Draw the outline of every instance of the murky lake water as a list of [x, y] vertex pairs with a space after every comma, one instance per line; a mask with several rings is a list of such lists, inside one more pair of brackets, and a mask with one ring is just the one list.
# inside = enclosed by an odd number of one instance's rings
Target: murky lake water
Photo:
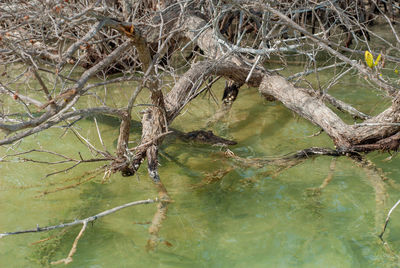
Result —
[[[278, 173], [272, 165], [259, 168], [245, 168], [224, 157], [220, 147], [187, 143], [168, 137], [161, 148], [160, 175], [174, 202], [169, 205], [168, 215], [160, 232], [160, 244], [155, 252], [147, 252], [145, 248], [148, 237], [148, 226], [156, 209], [154, 204], [132, 207], [100, 219], [89, 225], [80, 241], [73, 261], [68, 267], [397, 267], [397, 259], [386, 251], [377, 236], [384, 221], [376, 223], [400, 197], [398, 191], [388, 183], [384, 183], [389, 197], [383, 211], [376, 211], [376, 197], [372, 181], [377, 180], [376, 175], [347, 158], [337, 158], [332, 180], [320, 195], [311, 195], [309, 188], [318, 187], [329, 174], [332, 157], [322, 157], [311, 159]], [[79, 176], [102, 165], [100, 164], [83, 165], [69, 173], [45, 178], [46, 174], [60, 170], [68, 165], [46, 165], [0, 161], [0, 232], [13, 231], [45, 226], [87, 217], [128, 202], [156, 197], [157, 193], [146, 173], [146, 165], [142, 166], [138, 176], [125, 178], [116, 173], [103, 185], [101, 174], [78, 187], [40, 196], [43, 191], [76, 183]], [[234, 153], [244, 158], [278, 156], [313, 146], [332, 147], [332, 141], [324, 134], [310, 138], [319, 129], [286, 109], [282, 104], [263, 101], [255, 89], [243, 88], [228, 118], [210, 128], [218, 135], [237, 141], [238, 145], [229, 147]], [[53, 261], [66, 257], [81, 226], [76, 226], [66, 230], [11, 236], [0, 239], [0, 267], [40, 267], [49, 260]], [[55, 128], [25, 139], [18, 149], [46, 148], [78, 159], [78, 150], [85, 159], [92, 155], [71, 131]], [[376, 96], [380, 93], [367, 89], [364, 80], [348, 76], [329, 91], [364, 112], [375, 114], [386, 105]], [[183, 115], [175, 120], [172, 127], [186, 132], [206, 127], [207, 121], [217, 109], [211, 98], [207, 95], [197, 99], [183, 111]], [[400, 183], [400, 160], [397, 156], [386, 162], [387, 154], [374, 153], [367, 156], [393, 181]], [[97, 119], [104, 140], [109, 150], [114, 153], [118, 132], [118, 120], [100, 115]], [[400, 211], [394, 211], [385, 237], [396, 254], [400, 249]], [[76, 124], [77, 130], [83, 135], [88, 136], [95, 146], [101, 148], [93, 119], [85, 119]], [[115, 92], [114, 101], [120, 102], [119, 96], [128, 95], [129, 86], [109, 88], [109, 92]], [[208, 181], [209, 173], [229, 171], [221, 180]], [[222, 94], [223, 81], [213, 90], [219, 99]], [[133, 129], [131, 140], [136, 142], [140, 137], [139, 129]], [[323, 80], [330, 75], [329, 71], [318, 76]], [[34, 242], [53, 236], [49, 241], [33, 244]], [[5, 155], [5, 148], [0, 148], [1, 155]], [[32, 157], [44, 157], [35, 152]], [[144, 97], [139, 102], [148, 101]], [[349, 117], [343, 116], [350, 123]]]

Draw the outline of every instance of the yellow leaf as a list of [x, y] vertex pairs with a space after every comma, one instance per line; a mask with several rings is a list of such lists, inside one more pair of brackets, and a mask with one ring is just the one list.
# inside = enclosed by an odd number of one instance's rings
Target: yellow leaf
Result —
[[365, 60], [367, 64], [370, 68], [373, 68], [374, 64], [373, 56], [369, 51], [365, 51]]
[[381, 54], [379, 54], [374, 62], [374, 66], [376, 66], [379, 62], [381, 58]]
[[396, 68], [394, 71], [397, 75], [399, 72]]

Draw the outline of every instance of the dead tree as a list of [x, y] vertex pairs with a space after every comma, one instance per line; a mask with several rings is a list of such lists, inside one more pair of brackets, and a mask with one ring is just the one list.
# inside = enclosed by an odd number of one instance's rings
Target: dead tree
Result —
[[[349, 38], [359, 39], [367, 45], [370, 34], [366, 20], [368, 2], [362, 1], [282, 1], [278, 4], [274, 1], [129, 1], [9, 1], [0, 3], [1, 100], [0, 129], [7, 135], [0, 140], [0, 146], [18, 146], [18, 141], [64, 122], [77, 120], [96, 114], [106, 114], [118, 117], [121, 121], [117, 147], [115, 153], [94, 148], [102, 161], [108, 161], [106, 172], [122, 172], [123, 176], [133, 176], [142, 163], [147, 161], [148, 173], [158, 191], [158, 208], [151, 225], [149, 247], [154, 248], [158, 231], [167, 211], [167, 205], [171, 200], [158, 173], [158, 150], [166, 135], [170, 134], [170, 125], [186, 106], [203, 91], [202, 85], [214, 77], [222, 77], [230, 81], [223, 99], [229, 110], [236, 98], [240, 98], [240, 87], [245, 84], [256, 88], [266, 99], [280, 102], [295, 113], [321, 128], [334, 141], [334, 155], [356, 155], [361, 152], [398, 150], [400, 138], [400, 93], [396, 84], [359, 62], [352, 59], [346, 52], [362, 57], [364, 52], [351, 47], [350, 40], [343, 44], [329, 33], [340, 30]], [[323, 91], [299, 87], [275, 71], [267, 70], [262, 65], [274, 54], [284, 58], [286, 53], [298, 53], [315, 64], [315, 54], [322, 51], [335, 58], [337, 63], [357, 71], [393, 101], [380, 115], [368, 116]], [[96, 87], [133, 80], [138, 81], [138, 86], [132, 89], [126, 106], [113, 108], [103, 105], [82, 109], [76, 108], [81, 98], [94, 93]], [[133, 109], [137, 97], [144, 89], [150, 92], [150, 102], [142, 114], [142, 129], [140, 145], [130, 148], [129, 140]], [[400, 40], [394, 27], [395, 43], [385, 40], [395, 53], [381, 56], [388, 62], [400, 63], [398, 47]], [[347, 125], [326, 102], [365, 121]], [[88, 78], [121, 71], [122, 76], [90, 84]], [[163, 76], [173, 76], [177, 82], [167, 91], [163, 86]], [[33, 91], [20, 85], [28, 79], [35, 80], [38, 84]], [[80, 66], [86, 69], [77, 79], [72, 74]], [[300, 77], [319, 70], [317, 66], [293, 77]], [[202, 52], [201, 59], [186, 56], [191, 53], [198, 55], [195, 47]], [[169, 63], [172, 56], [179, 59], [176, 64]], [[336, 21], [329, 21], [329, 17], [336, 16]], [[375, 56], [381, 51], [371, 51]], [[389, 17], [394, 13], [388, 8]], [[322, 18], [328, 14], [328, 21]], [[387, 16], [384, 10], [381, 16]], [[386, 21], [392, 27], [392, 21]]]

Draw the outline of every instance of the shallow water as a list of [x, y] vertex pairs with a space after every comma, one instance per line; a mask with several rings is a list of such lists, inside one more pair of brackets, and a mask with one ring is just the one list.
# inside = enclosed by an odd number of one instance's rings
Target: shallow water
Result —
[[[374, 184], [380, 178], [347, 158], [337, 158], [332, 180], [320, 195], [312, 195], [309, 188], [318, 187], [329, 174], [332, 157], [322, 157], [311, 159], [278, 173], [275, 167], [251, 168], [242, 167], [222, 155], [223, 148], [182, 142], [168, 137], [161, 148], [160, 165], [160, 176], [174, 202], [169, 205], [168, 215], [160, 232], [160, 244], [155, 252], [146, 252], [145, 245], [149, 237], [147, 229], [155, 211], [155, 204], [131, 207], [97, 220], [89, 226], [80, 241], [73, 261], [68, 267], [397, 267], [397, 259], [386, 251], [377, 236], [383, 224], [384, 215], [400, 196], [390, 184], [384, 183], [389, 197], [383, 211], [377, 211]], [[141, 167], [139, 175], [127, 178], [115, 173], [103, 184], [103, 173], [77, 187], [42, 196], [41, 193], [76, 183], [81, 175], [100, 166], [98, 163], [80, 166], [68, 173], [45, 178], [46, 174], [66, 168], [68, 164], [51, 166], [27, 162], [19, 163], [10, 157], [11, 162], [0, 162], [0, 232], [13, 231], [45, 226], [87, 217], [116, 206], [132, 201], [156, 197], [157, 193], [147, 176], [145, 166]], [[237, 141], [238, 145], [229, 147], [234, 153], [244, 158], [278, 156], [313, 146], [332, 147], [332, 141], [324, 134], [312, 137], [318, 128], [287, 110], [282, 104], [263, 101], [255, 89], [243, 88], [228, 118], [210, 128], [218, 135]], [[76, 226], [65, 231], [59, 230], [50, 232], [10, 236], [0, 239], [0, 267], [41, 267], [49, 260], [53, 261], [66, 257], [81, 226]], [[78, 159], [78, 150], [86, 160], [91, 154], [72, 132], [54, 128], [23, 140], [17, 151], [34, 148], [46, 148]], [[329, 91], [364, 112], [374, 114], [380, 111], [386, 105], [377, 96], [377, 92], [367, 88], [364, 81], [349, 75]], [[185, 109], [171, 126], [182, 131], [190, 131], [206, 127], [208, 120], [218, 108], [209, 95], [201, 96]], [[400, 159], [396, 156], [387, 161], [388, 154], [373, 153], [367, 156], [393, 181], [400, 183]], [[104, 142], [110, 151], [114, 153], [118, 131], [118, 120], [100, 115], [97, 119]], [[395, 210], [385, 237], [395, 252], [400, 251], [400, 212]], [[77, 122], [77, 130], [83, 135], [88, 136], [93, 144], [101, 148], [93, 118]], [[121, 102], [118, 96], [125, 95], [130, 86], [114, 87], [114, 102]], [[221, 180], [209, 181], [210, 173], [229, 171]], [[131, 141], [137, 142], [140, 136], [138, 126], [134, 125]], [[213, 90], [217, 97], [221, 96], [224, 83], [220, 82]], [[319, 74], [322, 82], [332, 75], [328, 72]], [[48, 160], [53, 158], [35, 153], [30, 156]], [[35, 244], [31, 244], [49, 237], [53, 239]], [[300, 66], [287, 72], [301, 71]], [[352, 122], [349, 116], [343, 116], [347, 122]], [[0, 148], [1, 155], [5, 155], [5, 148]], [[147, 102], [143, 96], [138, 102]], [[311, 76], [310, 81], [315, 84], [315, 78]]]

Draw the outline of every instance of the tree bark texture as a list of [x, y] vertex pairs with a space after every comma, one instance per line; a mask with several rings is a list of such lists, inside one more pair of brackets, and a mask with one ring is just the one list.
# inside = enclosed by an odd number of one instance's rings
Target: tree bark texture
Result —
[[[162, 96], [152, 98], [153, 104], [159, 108], [152, 108], [146, 111], [142, 120], [143, 127], [142, 138], [142, 144], [147, 144], [163, 133], [166, 128], [162, 117], [165, 116], [168, 126], [180, 112], [195, 94], [197, 90], [210, 75], [222, 76], [241, 85], [247, 81], [248, 86], [258, 87], [260, 93], [267, 98], [272, 96], [292, 111], [314, 124], [322, 128], [331, 138], [337, 149], [344, 152], [397, 149], [399, 144], [398, 133], [400, 127], [392, 123], [400, 123], [400, 111], [398, 103], [398, 95], [394, 100], [393, 105], [377, 116], [365, 120], [366, 125], [348, 125], [334, 112], [326, 106], [321, 95], [315, 91], [295, 86], [279, 74], [273, 74], [256, 68], [248, 79], [251, 68], [243, 64], [239, 57], [224, 53], [218, 42], [212, 27], [206, 27], [206, 22], [201, 18], [189, 13], [184, 22], [186, 27], [181, 34], [199, 47], [204, 53], [207, 60], [194, 63], [189, 70], [184, 73], [174, 86], [165, 96], [165, 101], [161, 101]], [[142, 147], [137, 151], [132, 167], [139, 166], [149, 145]], [[163, 105], [165, 105], [165, 115], [161, 113]], [[155, 142], [159, 144], [162, 138]]]

